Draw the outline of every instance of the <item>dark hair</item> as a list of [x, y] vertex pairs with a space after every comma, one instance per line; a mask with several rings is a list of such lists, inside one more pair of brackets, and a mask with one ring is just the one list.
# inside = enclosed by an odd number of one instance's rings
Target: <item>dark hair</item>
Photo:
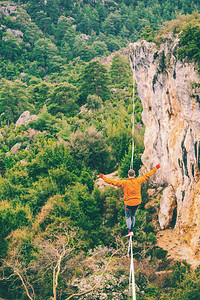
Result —
[[132, 177], [135, 176], [135, 171], [132, 169], [131, 168], [128, 172], [128, 175]]

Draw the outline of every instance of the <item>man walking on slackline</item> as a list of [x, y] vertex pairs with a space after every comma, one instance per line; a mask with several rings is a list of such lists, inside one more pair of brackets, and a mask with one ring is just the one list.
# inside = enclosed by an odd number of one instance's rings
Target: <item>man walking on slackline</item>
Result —
[[113, 180], [106, 178], [103, 174], [99, 174], [99, 178], [100, 176], [106, 183], [114, 185], [114, 186], [123, 187], [124, 195], [125, 212], [126, 222], [128, 229], [128, 235], [126, 236], [133, 236], [133, 229], [135, 225], [135, 215], [138, 208], [142, 200], [141, 197], [141, 184], [154, 174], [160, 167], [159, 163], [154, 169], [142, 176], [137, 178], [135, 178], [135, 171], [131, 168], [128, 172], [128, 178], [124, 180]]

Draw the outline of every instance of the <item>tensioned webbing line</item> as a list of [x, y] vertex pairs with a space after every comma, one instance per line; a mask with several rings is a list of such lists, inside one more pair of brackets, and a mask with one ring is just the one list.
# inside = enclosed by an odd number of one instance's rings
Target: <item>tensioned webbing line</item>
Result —
[[132, 126], [132, 153], [131, 158], [130, 169], [133, 169], [134, 150], [134, 119], [135, 119], [134, 115], [135, 105], [134, 101], [135, 95], [135, 48], [134, 50], [133, 60], [132, 62], [130, 54], [129, 52], [129, 56], [130, 66], [132, 71], [133, 77], [133, 91], [132, 95], [133, 109], [131, 118]]
[[129, 291], [133, 292], [132, 293], [132, 300], [136, 300], [135, 283], [134, 269], [133, 256], [133, 249], [132, 236], [130, 236], [128, 250], [128, 255], [127, 255], [129, 258], [129, 253], [131, 253], [131, 259], [130, 268], [129, 285]]
[[[133, 60], [132, 62], [130, 53], [129, 51], [129, 56], [130, 66], [132, 71], [133, 77], [133, 91], [132, 96], [133, 110], [131, 118], [132, 126], [132, 151], [131, 158], [130, 169], [133, 169], [134, 150], [134, 124], [135, 116], [134, 118], [135, 104], [135, 81], [135, 64], [136, 66], [135, 57], [135, 49], [134, 47]], [[129, 253], [131, 253], [130, 273], [129, 280], [129, 291], [133, 290], [132, 291], [132, 300], [136, 300], [135, 283], [134, 269], [133, 256], [133, 249], [132, 236], [130, 236], [129, 244], [128, 249], [128, 255], [127, 255], [129, 258]]]

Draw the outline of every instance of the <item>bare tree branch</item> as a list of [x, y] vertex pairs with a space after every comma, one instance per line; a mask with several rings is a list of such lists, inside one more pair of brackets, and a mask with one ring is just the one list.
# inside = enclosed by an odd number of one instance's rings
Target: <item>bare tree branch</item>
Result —
[[27, 295], [30, 300], [34, 300], [35, 299], [35, 295], [34, 290], [32, 286], [32, 284], [31, 286], [29, 282], [29, 285], [31, 287], [33, 294], [33, 298], [30, 296], [28, 288], [26, 283], [24, 279], [23, 280], [23, 276], [20, 274], [19, 270], [15, 269], [14, 270], [14, 271], [19, 277], [21, 281], [23, 286], [25, 289]]
[[116, 244], [118, 245], [119, 241], [120, 242], [122, 247], [119, 248], [113, 252], [101, 275], [100, 280], [90, 289], [84, 292], [80, 293], [73, 294], [64, 300], [69, 300], [73, 298], [74, 297], [79, 297], [94, 291], [96, 289], [97, 289], [101, 282], [103, 278], [103, 277], [107, 270], [109, 265], [110, 264], [113, 257], [114, 256], [121, 251], [123, 251], [125, 248], [125, 243], [124, 245], [122, 238], [121, 240], [119, 236], [117, 237], [116, 238]]
[[[20, 279], [25, 290], [27, 295], [30, 300], [34, 300], [35, 298], [35, 294], [33, 286], [29, 283], [26, 280], [21, 273], [19, 269], [16, 265], [18, 264], [18, 259], [13, 263], [9, 261], [5, 261], [4, 259], [4, 265], [12, 269], [14, 273], [7, 277], [3, 276], [4, 277], [0, 280], [8, 280], [16, 274]], [[32, 291], [32, 295], [31, 297], [28, 287], [29, 285]], [[4, 271], [3, 272], [4, 274]]]

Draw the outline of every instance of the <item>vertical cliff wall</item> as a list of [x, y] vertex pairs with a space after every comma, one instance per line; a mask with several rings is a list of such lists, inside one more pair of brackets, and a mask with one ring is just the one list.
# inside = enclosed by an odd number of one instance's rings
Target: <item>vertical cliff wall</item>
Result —
[[200, 174], [199, 172], [200, 166], [200, 78], [194, 66], [196, 65], [183, 63], [178, 60], [177, 55], [178, 40], [173, 39], [169, 36], [164, 43], [158, 47], [153, 43], [149, 43], [145, 41], [140, 41], [129, 46], [130, 53], [130, 57], [133, 63], [135, 56], [135, 75], [138, 88], [138, 92], [143, 105], [143, 121], [146, 127], [144, 140], [145, 150], [142, 157], [142, 161], [145, 167], [149, 170], [159, 162], [162, 167], [156, 174], [156, 180], [158, 185], [164, 188], [160, 205], [159, 222], [162, 229], [169, 227], [173, 221], [175, 230], [180, 234], [182, 240], [192, 247], [196, 256], [200, 258], [199, 250], [200, 242]]

